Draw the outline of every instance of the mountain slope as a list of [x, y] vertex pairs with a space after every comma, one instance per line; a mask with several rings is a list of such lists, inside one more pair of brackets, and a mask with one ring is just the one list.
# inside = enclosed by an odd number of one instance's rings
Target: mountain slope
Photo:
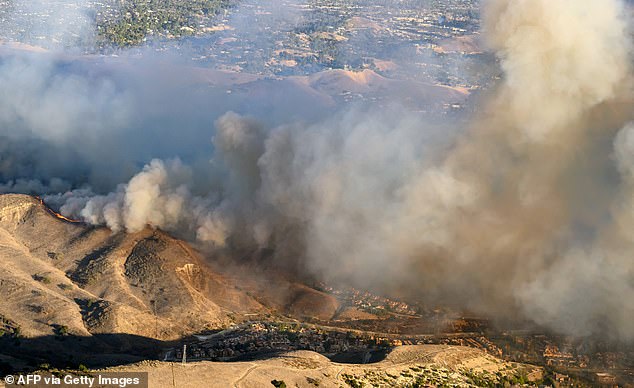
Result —
[[135, 234], [111, 233], [108, 229], [91, 227], [58, 218], [36, 198], [19, 195], [0, 195], [0, 290], [5, 297], [0, 302], [0, 315], [19, 324], [22, 336], [31, 337], [54, 334], [61, 326], [68, 334], [87, 335], [94, 333], [123, 333], [167, 339], [202, 330], [224, 326], [230, 322], [228, 314], [267, 311], [264, 306], [231, 285], [220, 275], [209, 271], [201, 257], [183, 243], [159, 231], [147, 229]]
[[239, 275], [220, 273], [209, 266], [205, 259], [186, 243], [158, 230], [148, 228], [136, 234], [114, 233], [105, 228], [90, 226], [64, 219], [49, 209], [39, 199], [29, 196], [8, 194], [0, 196], [0, 291], [7, 296], [0, 301], [0, 315], [20, 325], [21, 335], [31, 337], [55, 334], [62, 325], [68, 334], [122, 333], [160, 339], [173, 339], [205, 330], [224, 327], [246, 314], [268, 314], [278, 312], [296, 316], [329, 319], [337, 312], [338, 302], [330, 296], [275, 274], [264, 276], [256, 269], [238, 271]]

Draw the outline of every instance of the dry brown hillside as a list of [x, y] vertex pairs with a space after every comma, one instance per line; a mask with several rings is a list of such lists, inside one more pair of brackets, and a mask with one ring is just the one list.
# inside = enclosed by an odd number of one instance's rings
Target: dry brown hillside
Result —
[[130, 364], [142, 360], [155, 359], [166, 349], [179, 345], [182, 337], [264, 315], [274, 319], [277, 314], [330, 320], [341, 306], [334, 297], [288, 279], [281, 274], [275, 276], [252, 270], [219, 273], [191, 246], [158, 230], [147, 229], [135, 234], [113, 233], [109, 230], [63, 219], [50, 210], [37, 198], [21, 195], [1, 195], [0, 200], [0, 330], [0, 367], [10, 366], [11, 370], [32, 370], [43, 364], [77, 367], [81, 364], [99, 366], [131, 364], [114, 369], [149, 371], [151, 387], [165, 386], [177, 381], [179, 386], [241, 387], [270, 386], [273, 380], [284, 381], [289, 386], [307, 387], [314, 386], [408, 386], [415, 384], [475, 386], [482, 382], [497, 384], [530, 377], [534, 381], [540, 378], [541, 370], [532, 366], [506, 363], [479, 350], [453, 346], [408, 346], [396, 348], [381, 362], [364, 365], [334, 363], [316, 353], [304, 351], [281, 354], [271, 353], [264, 359], [246, 362], [200, 362], [184, 365], [153, 361]]
[[538, 367], [524, 364], [508, 363], [475, 349], [456, 346], [426, 345], [422, 346], [405, 346], [397, 348], [383, 361], [372, 364], [342, 364], [332, 362], [322, 355], [308, 351], [298, 351], [286, 353], [273, 358], [246, 362], [199, 362], [186, 364], [161, 362], [148, 362], [112, 369], [116, 371], [140, 371], [149, 372], [150, 386], [155, 387], [175, 386], [184, 387], [273, 387], [272, 381], [284, 382], [287, 387], [379, 387], [445, 386], [466, 387], [489, 386], [510, 386], [521, 379], [526, 382], [537, 382], [542, 378], [543, 370]]
[[[109, 336], [107, 342], [114, 354], [124, 351], [138, 338], [146, 340], [151, 348], [151, 339], [174, 340], [190, 334], [223, 327], [254, 315], [283, 313], [328, 318], [335, 314], [338, 306], [334, 299], [310, 288], [280, 279], [274, 288], [266, 280], [228, 277], [212, 270], [201, 255], [189, 245], [158, 230], [147, 229], [135, 234], [113, 233], [107, 229], [64, 220], [49, 209], [36, 197], [9, 194], [0, 196], [0, 323], [0, 329], [11, 337], [24, 339], [67, 338], [86, 338], [86, 349], [93, 347], [91, 339]], [[22, 341], [37, 347], [37, 342]]]

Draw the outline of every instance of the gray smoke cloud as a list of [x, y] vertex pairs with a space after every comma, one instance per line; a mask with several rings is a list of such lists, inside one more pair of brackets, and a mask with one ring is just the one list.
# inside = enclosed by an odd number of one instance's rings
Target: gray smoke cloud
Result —
[[[560, 332], [575, 335], [603, 334], [631, 341], [634, 337], [634, 265], [632, 259], [634, 128], [629, 122], [631, 103], [630, 38], [622, 3], [616, 0], [547, 0], [531, 1], [488, 0], [483, 6], [485, 40], [498, 57], [505, 76], [480, 103], [481, 109], [465, 128], [454, 123], [437, 124], [397, 109], [359, 109], [313, 116], [310, 120], [283, 120], [284, 113], [306, 108], [306, 101], [271, 109], [265, 117], [261, 106], [225, 113], [231, 105], [243, 107], [256, 99], [239, 99], [222, 104], [228, 97], [202, 94], [206, 101], [219, 101], [211, 114], [196, 114], [200, 95], [188, 96], [192, 89], [181, 89], [156, 76], [59, 77], [59, 73], [32, 69], [30, 76], [19, 78], [13, 93], [26, 93], [19, 105], [5, 95], [0, 104], [1, 128], [23, 124], [19, 137], [3, 129], [11, 144], [31, 144], [36, 139], [74, 153], [44, 170], [37, 158], [3, 160], [1, 190], [29, 190], [52, 193], [44, 199], [66, 216], [119, 231], [135, 232], [149, 225], [172, 232], [214, 252], [233, 253], [272, 250], [279, 263], [291, 264], [319, 278], [418, 297], [500, 317], [519, 315]], [[17, 165], [27, 172], [33, 163], [34, 182], [13, 173]], [[191, 112], [193, 117], [181, 122], [165, 118], [177, 111], [179, 120]], [[175, 92], [168, 98], [157, 97], [156, 91]], [[64, 106], [67, 95], [81, 101]], [[108, 132], [109, 145], [97, 137]], [[152, 160], [137, 171], [138, 161]], [[207, 128], [214, 116], [215, 130]]]

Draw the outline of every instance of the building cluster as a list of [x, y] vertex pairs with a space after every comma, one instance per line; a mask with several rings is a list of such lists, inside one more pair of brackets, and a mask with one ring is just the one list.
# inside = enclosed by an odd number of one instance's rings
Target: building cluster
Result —
[[[498, 356], [502, 356], [502, 350], [485, 336], [475, 335], [410, 335], [379, 333], [340, 329], [311, 324], [292, 322], [275, 322], [260, 321], [246, 323], [224, 331], [187, 342], [185, 348], [187, 360], [207, 360], [228, 361], [268, 353], [298, 350], [308, 350], [328, 355], [371, 352], [407, 345], [442, 344], [477, 348]], [[179, 346], [166, 352], [166, 360], [181, 360], [183, 347]]]
[[232, 70], [273, 76], [304, 75], [327, 69], [371, 69], [388, 76], [413, 78], [426, 82], [474, 89], [480, 87], [489, 75], [478, 73], [477, 64], [482, 61], [479, 56], [459, 52], [439, 53], [435, 50], [442, 41], [476, 33], [479, 28], [479, 14], [477, 1], [471, 0], [430, 1], [423, 5], [418, 1], [379, 2], [367, 0], [330, 0], [312, 1], [282, 0], [271, 10], [271, 3], [254, 0], [245, 0], [225, 16], [218, 19], [215, 33], [180, 42], [195, 50], [195, 61]]
[[[506, 333], [501, 335], [489, 336], [483, 333], [459, 333], [415, 334], [381, 333], [294, 322], [275, 322], [260, 321], [245, 323], [224, 331], [186, 342], [187, 360], [205, 360], [230, 361], [279, 352], [298, 350], [310, 350], [332, 357], [349, 354], [361, 354], [365, 357], [397, 346], [435, 344], [465, 346], [478, 349], [508, 361], [542, 365], [555, 372], [555, 379], [562, 384], [572, 384], [580, 378], [586, 381], [630, 381], [634, 376], [634, 366], [631, 362], [634, 355], [627, 351], [618, 352], [606, 350], [614, 348], [605, 344], [575, 342], [570, 338], [523, 333]], [[165, 360], [182, 360], [182, 346], [168, 350]]]
[[440, 342], [445, 344], [461, 346], [465, 346], [482, 350], [497, 357], [502, 357], [503, 353], [502, 349], [489, 339], [485, 336], [477, 336], [473, 337], [453, 338], [442, 339]]
[[[309, 350], [324, 354], [333, 354], [351, 352], [361, 352], [400, 345], [402, 342], [390, 338], [386, 338], [340, 330], [328, 330], [322, 327], [297, 323], [265, 322], [251, 322], [194, 342], [189, 342], [185, 348], [188, 360], [216, 360], [225, 361], [238, 359], [242, 357], [273, 352], [300, 350]], [[181, 360], [183, 348], [171, 349], [167, 354], [166, 359]]]
[[[403, 78], [475, 90], [490, 81], [491, 76], [481, 64], [486, 59], [477, 54], [460, 52], [440, 52], [437, 48], [444, 41], [477, 33], [479, 26], [479, 6], [476, 0], [438, 0], [426, 2], [407, 0], [380, 2], [369, 0], [281, 0], [277, 1], [235, 0], [232, 6], [218, 13], [203, 14], [191, 3], [170, 2], [163, 8], [156, 10], [150, 0], [52, 0], [44, 5], [12, 0], [0, 0], [0, 38], [45, 47], [81, 47], [86, 52], [112, 53], [113, 46], [148, 43], [153, 49], [187, 57], [201, 66], [272, 76], [305, 75], [328, 69], [373, 70], [390, 77]], [[160, 26], [172, 26], [164, 31], [154, 31]]]
[[94, 40], [94, 14], [95, 10], [113, 6], [106, 0], [52, 0], [45, 2], [41, 2], [6, 0], [0, 0], [0, 40], [14, 41], [46, 48], [61, 47], [83, 47]]
[[374, 314], [378, 314], [393, 313], [415, 317], [419, 316], [420, 307], [411, 305], [405, 302], [384, 297], [369, 292], [356, 289], [351, 287], [336, 288], [322, 284], [317, 286], [324, 291], [335, 296], [339, 301], [343, 308], [348, 307], [354, 307], [362, 311]]
[[506, 335], [491, 337], [492, 341], [499, 345], [505, 358], [515, 361], [531, 363], [545, 366], [558, 372], [558, 379], [562, 383], [573, 381], [575, 377], [581, 377], [587, 380], [599, 382], [620, 378], [630, 382], [634, 376], [634, 351], [631, 347], [621, 346], [595, 339], [583, 339], [551, 335], [522, 333], [507, 333]]

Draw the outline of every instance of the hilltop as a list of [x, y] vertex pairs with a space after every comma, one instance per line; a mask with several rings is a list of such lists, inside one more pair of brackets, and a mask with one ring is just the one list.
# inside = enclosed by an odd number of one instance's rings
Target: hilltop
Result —
[[[168, 341], [206, 330], [218, 329], [253, 316], [275, 315], [279, 312], [331, 317], [337, 308], [334, 298], [305, 286], [280, 279], [276, 280], [284, 292], [268, 289], [263, 285], [266, 281], [255, 278], [241, 286], [232, 279], [213, 271], [199, 253], [186, 243], [157, 230], [147, 229], [134, 234], [114, 233], [104, 227], [95, 227], [64, 219], [45, 206], [39, 199], [29, 196], [8, 194], [0, 196], [0, 291], [4, 297], [0, 300], [1, 338], [6, 343], [0, 352], [14, 357], [47, 358], [41, 351], [42, 340], [56, 362], [90, 358], [94, 364], [100, 364], [99, 352], [127, 357], [130, 346], [138, 348], [133, 353], [142, 358], [147, 354], [157, 357], [154, 340]], [[58, 341], [73, 337], [79, 339], [74, 346]], [[257, 289], [258, 300], [253, 296]]]
[[463, 387], [480, 386], [487, 383], [492, 384], [535, 382], [542, 378], [543, 369], [528, 365], [504, 362], [478, 350], [457, 346], [424, 345], [426, 346], [407, 346], [396, 348], [381, 362], [370, 364], [344, 364], [332, 362], [320, 354], [308, 351], [299, 351], [284, 353], [272, 358], [247, 362], [224, 363], [220, 362], [199, 362], [187, 364], [160, 362], [148, 362], [112, 369], [108, 371], [148, 371], [151, 386], [171, 386], [173, 380], [181, 387], [219, 386], [228, 387], [261, 387], [272, 386], [272, 380], [282, 381], [289, 387], [392, 387], [431, 386], [446, 384]]

